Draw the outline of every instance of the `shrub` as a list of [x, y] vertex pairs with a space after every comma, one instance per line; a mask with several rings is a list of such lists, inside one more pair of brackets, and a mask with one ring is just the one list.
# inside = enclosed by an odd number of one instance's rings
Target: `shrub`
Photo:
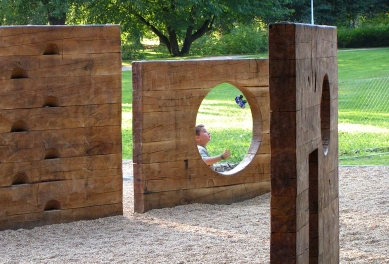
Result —
[[381, 47], [385, 47], [389, 46], [389, 25], [378, 25], [376, 26], [368, 26], [357, 28], [352, 29], [348, 28], [338, 28], [338, 48], [358, 48]]
[[197, 40], [192, 44], [191, 51], [191, 55], [220, 55], [243, 54], [256, 54], [262, 52], [267, 51], [268, 45], [267, 30], [260, 26], [256, 25], [239, 25], [228, 34], [220, 35], [216, 34], [216, 33], [204, 36]]
[[140, 44], [128, 43], [122, 43], [122, 60], [140, 60], [145, 58], [145, 56], [141, 51], [145, 50], [144, 49], [144, 46]]
[[217, 35], [215, 34], [208, 34], [198, 39], [194, 42], [192, 44], [190, 52], [191, 55], [198, 55], [203, 56], [214, 55], [224, 55], [224, 53], [222, 49], [218, 43], [219, 39]]
[[233, 29], [230, 34], [225, 35], [221, 37], [220, 44], [226, 54], [254, 54], [262, 52], [267, 51], [268, 46], [267, 31], [252, 25], [242, 25]]

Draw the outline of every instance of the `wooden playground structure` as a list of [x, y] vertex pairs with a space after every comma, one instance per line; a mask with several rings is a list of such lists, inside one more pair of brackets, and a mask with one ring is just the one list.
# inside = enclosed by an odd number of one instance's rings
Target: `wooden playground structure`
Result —
[[[188, 60], [180, 61], [149, 61], [133, 63], [133, 117], [134, 207], [136, 212], [191, 203], [231, 203], [254, 197], [271, 191], [271, 244], [270, 257], [272, 263], [339, 263], [339, 234], [337, 92], [337, 45], [336, 28], [301, 24], [281, 23], [269, 25], [269, 59]], [[0, 113], [0, 229], [30, 228], [35, 226], [122, 214], [121, 97], [121, 69], [120, 30], [118, 26], [33, 26], [29, 27], [7, 27], [0, 29], [1, 90]], [[212, 88], [223, 82], [231, 83], [242, 92], [249, 103], [253, 118], [253, 136], [249, 150], [243, 161], [233, 170], [224, 174], [213, 171], [202, 161], [194, 141], [194, 129], [197, 113], [202, 100]]]
[[67, 222], [84, 219], [93, 219], [101, 217], [122, 214], [122, 182], [121, 125], [121, 50], [119, 26], [21, 26], [19, 27], [1, 27], [0, 32], [0, 59], [1, 63], [0, 118], [0, 229], [17, 228], [29, 228], [41, 225]]

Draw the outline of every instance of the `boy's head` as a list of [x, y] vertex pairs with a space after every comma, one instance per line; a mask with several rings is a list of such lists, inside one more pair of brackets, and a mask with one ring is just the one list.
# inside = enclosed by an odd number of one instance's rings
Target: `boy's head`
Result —
[[211, 140], [210, 133], [206, 130], [204, 125], [202, 124], [195, 126], [195, 136], [197, 145], [199, 145], [205, 147], [210, 140]]

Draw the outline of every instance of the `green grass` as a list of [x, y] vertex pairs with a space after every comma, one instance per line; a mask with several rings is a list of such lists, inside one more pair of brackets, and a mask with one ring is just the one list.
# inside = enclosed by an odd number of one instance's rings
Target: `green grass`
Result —
[[132, 150], [133, 146], [132, 137], [132, 71], [123, 71], [122, 74], [122, 146], [123, 150], [122, 151], [123, 159], [132, 159]]
[[338, 66], [339, 82], [349, 80], [356, 80], [373, 78], [380, 77], [389, 77], [389, 48], [379, 48], [375, 49], [365, 49], [343, 50], [338, 51]]
[[[389, 77], [389, 48], [382, 48], [378, 49], [342, 50], [338, 52], [339, 108], [339, 161], [341, 165], [389, 165], [389, 106], [388, 101], [389, 87], [385, 84], [377, 87], [373, 93], [369, 93], [372, 83], [368, 79]], [[234, 101], [235, 96], [240, 94], [238, 89], [228, 84], [221, 84], [214, 88], [207, 96], [200, 107], [196, 123], [203, 123], [211, 133], [212, 140], [207, 146], [211, 155], [218, 155], [226, 148], [232, 151], [230, 162], [239, 162], [247, 152], [251, 142], [252, 132], [252, 118], [249, 106], [244, 109], [239, 108]], [[131, 71], [123, 72], [123, 159], [132, 159], [132, 94]], [[266, 57], [268, 54], [262, 54], [248, 57]], [[362, 106], [356, 106], [355, 102], [362, 102]]]
[[339, 161], [341, 165], [389, 165], [389, 156], [388, 152], [389, 142], [389, 105], [387, 101], [389, 90], [389, 80], [385, 82], [378, 78], [389, 77], [389, 48], [381, 48], [377, 49], [340, 50], [338, 53], [338, 81], [339, 91], [338, 95], [339, 111]]
[[235, 103], [234, 98], [242, 93], [233, 85], [226, 83], [222, 83], [210, 91], [204, 99], [199, 109], [196, 121], [197, 124], [205, 124], [207, 131], [211, 133], [211, 140], [207, 146], [208, 151], [211, 156], [219, 155], [226, 149], [231, 150], [231, 157], [227, 162], [235, 163], [239, 163], [246, 154], [250, 146], [252, 135], [252, 117], [249, 105], [242, 109]]
[[361, 166], [365, 165], [374, 166], [388, 166], [389, 154], [389, 153], [380, 153], [382, 154], [372, 155], [373, 154], [354, 156], [356, 157], [351, 156], [342, 158], [339, 159], [339, 163], [340, 165], [353, 166]]

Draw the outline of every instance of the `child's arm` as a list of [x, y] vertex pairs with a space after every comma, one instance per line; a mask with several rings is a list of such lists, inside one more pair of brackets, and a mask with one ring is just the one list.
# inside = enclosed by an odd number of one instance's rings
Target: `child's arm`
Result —
[[215, 156], [211, 157], [203, 158], [204, 162], [208, 165], [211, 165], [225, 159], [228, 159], [230, 156], [230, 150], [226, 150], [223, 152], [224, 153], [218, 156]]

